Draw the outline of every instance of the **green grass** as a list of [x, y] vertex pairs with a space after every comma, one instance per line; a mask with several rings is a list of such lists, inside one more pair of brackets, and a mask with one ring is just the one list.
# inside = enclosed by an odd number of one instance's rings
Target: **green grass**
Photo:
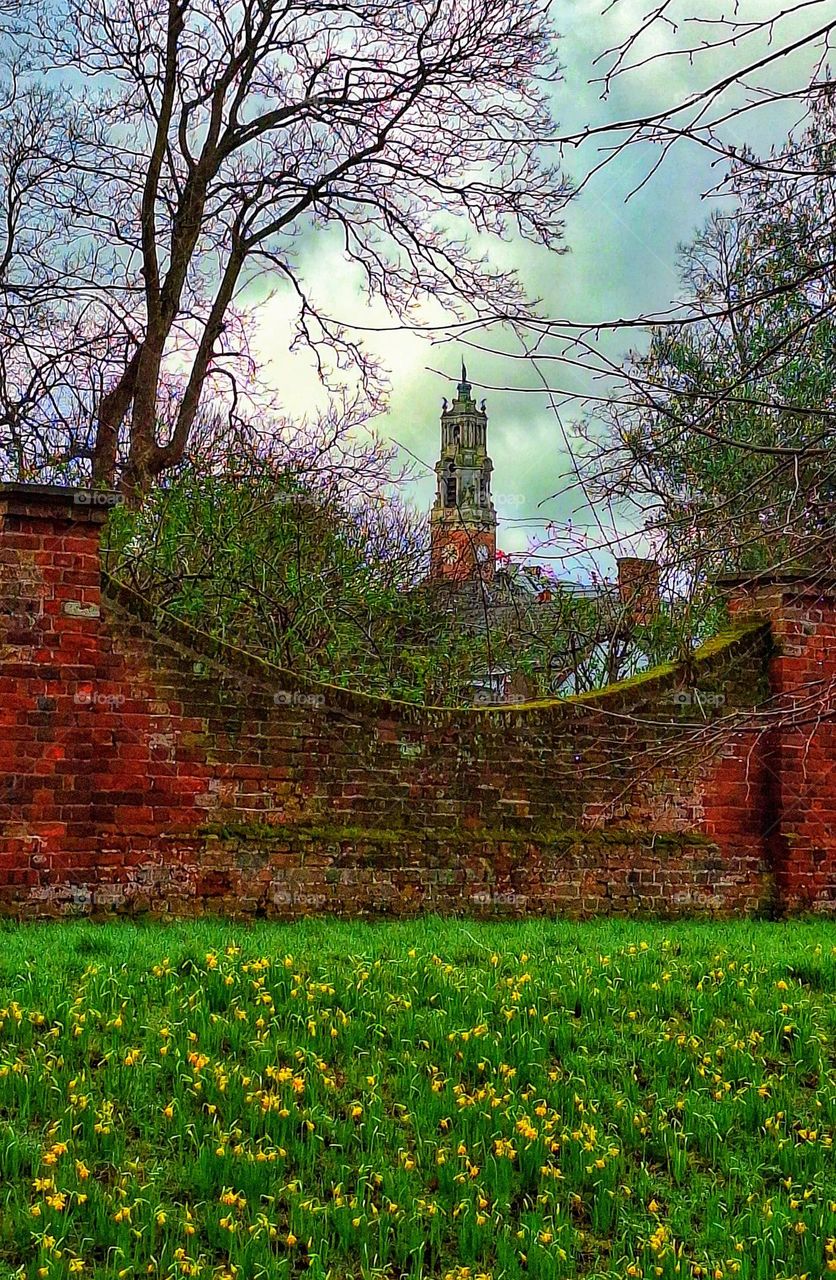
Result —
[[301, 925], [57, 923], [0, 928], [0, 1277], [270, 1277], [551, 1280], [574, 1276], [775, 1280], [836, 1272], [836, 930], [826, 923], [679, 924], [534, 922], [491, 926], [425, 919], [406, 924], [365, 925], [315, 921]]

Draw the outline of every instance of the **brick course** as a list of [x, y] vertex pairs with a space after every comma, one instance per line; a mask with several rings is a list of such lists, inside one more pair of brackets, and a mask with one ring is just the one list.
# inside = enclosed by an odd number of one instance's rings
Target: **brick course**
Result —
[[411, 706], [306, 681], [203, 636], [102, 578], [97, 550], [104, 509], [66, 490], [0, 485], [0, 910], [21, 916], [118, 911], [296, 917], [323, 911], [347, 915], [409, 915], [426, 910], [486, 917], [617, 912], [750, 914], [836, 905], [832, 722], [808, 717], [812, 681], [829, 681], [834, 672], [835, 598], [770, 581], [736, 587], [732, 628], [680, 666], [670, 666], [590, 696], [499, 709], [457, 710]]

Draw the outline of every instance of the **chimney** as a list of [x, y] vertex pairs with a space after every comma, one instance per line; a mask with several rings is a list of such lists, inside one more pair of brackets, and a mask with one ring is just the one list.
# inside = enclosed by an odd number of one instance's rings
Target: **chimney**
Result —
[[660, 572], [658, 563], [654, 560], [631, 557], [617, 558], [618, 583], [619, 597], [625, 612], [625, 620], [632, 625], [647, 625], [658, 612], [660, 600]]

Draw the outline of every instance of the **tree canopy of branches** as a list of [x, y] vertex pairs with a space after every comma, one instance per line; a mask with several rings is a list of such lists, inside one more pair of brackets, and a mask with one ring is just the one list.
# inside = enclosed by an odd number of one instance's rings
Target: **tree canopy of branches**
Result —
[[[541, 162], [538, 144], [553, 132], [544, 90], [557, 73], [547, 0], [288, 0], [60, 0], [56, 5], [21, 11], [9, 40], [0, 170], [7, 218], [0, 249], [4, 351], [15, 350], [5, 399], [19, 407], [16, 423], [3, 422], [6, 463], [92, 455], [93, 479], [139, 493], [183, 457], [207, 387], [235, 403], [245, 350], [238, 305], [245, 290], [285, 288], [299, 304], [294, 341], [311, 347], [323, 380], [335, 386], [348, 364], [359, 370], [369, 399], [379, 403], [381, 373], [360, 345], [322, 310], [306, 282], [305, 257], [337, 236], [348, 261], [359, 266], [367, 290], [405, 323], [430, 301], [455, 314], [525, 314], [526, 300], [517, 276], [496, 266], [469, 236], [517, 234], [556, 248], [566, 187], [558, 169]], [[73, 334], [87, 357], [108, 352], [102, 376], [77, 379], [59, 357]], [[32, 415], [40, 448], [26, 438], [24, 410], [36, 393], [53, 401], [47, 423]], [[176, 375], [179, 391], [173, 413], [160, 413], [161, 390]]]
[[653, 328], [648, 351], [628, 358], [619, 392], [607, 409], [595, 412], [592, 423], [591, 485], [599, 500], [633, 506], [680, 584], [703, 585], [717, 573], [800, 561], [815, 564], [832, 553], [836, 512], [836, 87], [814, 98], [812, 119], [799, 138], [791, 137], [766, 167], [745, 163], [731, 176], [738, 202], [730, 212], [715, 213], [701, 233], [682, 252], [682, 283], [698, 319]]
[[200, 420], [184, 459], [151, 487], [142, 506], [116, 508], [109, 524], [106, 557], [111, 577], [191, 625], [281, 666], [309, 676], [410, 700], [445, 702], [459, 698], [468, 680], [471, 647], [444, 612], [432, 609], [415, 586], [424, 574], [428, 539], [425, 519], [399, 500], [393, 490], [393, 452], [375, 440], [350, 441], [327, 421], [306, 428], [304, 449], [284, 439], [275, 426], [229, 428], [220, 420]]
[[183, 460], [152, 485], [142, 505], [115, 508], [106, 533], [106, 562], [111, 578], [138, 593], [143, 599], [205, 632], [309, 677], [402, 699], [440, 705], [460, 705], [486, 700], [491, 677], [514, 673], [518, 690], [544, 697], [562, 690], [582, 692], [635, 670], [636, 656], [655, 657], [660, 623], [627, 628], [624, 608], [612, 586], [596, 597], [576, 597], [554, 584], [548, 604], [538, 604], [533, 595], [501, 587], [502, 571], [487, 595], [475, 580], [466, 586], [427, 580], [428, 520], [400, 500], [394, 450], [371, 435], [361, 440], [358, 420], [345, 430], [346, 410], [296, 430], [279, 421], [229, 428], [222, 418], [200, 418]]

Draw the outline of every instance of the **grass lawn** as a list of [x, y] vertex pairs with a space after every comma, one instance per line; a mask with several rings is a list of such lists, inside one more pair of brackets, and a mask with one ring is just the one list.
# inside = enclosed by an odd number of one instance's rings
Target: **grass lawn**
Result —
[[607, 1277], [817, 1278], [836, 1271], [836, 927], [826, 923], [675, 924], [535, 922], [492, 926], [429, 919], [379, 926], [315, 921], [302, 925], [48, 923], [0, 928], [0, 1277], [314, 1277], [325, 1280]]

